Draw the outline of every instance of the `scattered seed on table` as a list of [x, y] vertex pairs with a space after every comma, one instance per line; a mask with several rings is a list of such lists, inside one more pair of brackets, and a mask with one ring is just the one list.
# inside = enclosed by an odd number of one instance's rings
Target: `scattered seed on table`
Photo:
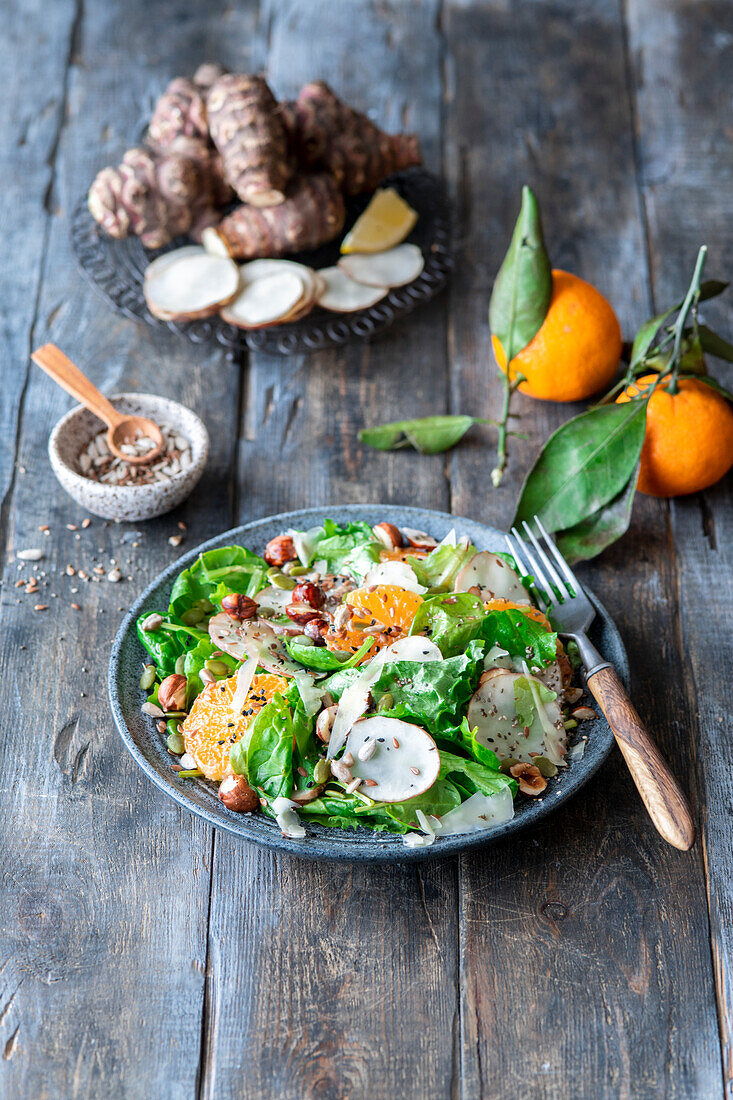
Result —
[[76, 531], [77, 529], [77, 525], [73, 524], [66, 524], [66, 528], [71, 531]]
[[71, 603], [71, 608], [76, 610], [79, 611], [81, 610], [81, 606], [77, 603]]
[[35, 612], [36, 611], [42, 611], [48, 609], [48, 605], [38, 604], [34, 607]]
[[122, 574], [119, 569], [115, 566], [107, 575], [107, 580], [112, 583], [116, 583], [122, 580]]
[[87, 517], [82, 521], [81, 526], [82, 528], [86, 529], [90, 526], [91, 522], [90, 518]]
[[168, 541], [169, 545], [176, 547], [180, 546], [183, 537], [179, 535], [169, 536]]
[[17, 551], [17, 558], [23, 561], [39, 561], [44, 557], [44, 553], [42, 549], [38, 548], [30, 548], [28, 549]]

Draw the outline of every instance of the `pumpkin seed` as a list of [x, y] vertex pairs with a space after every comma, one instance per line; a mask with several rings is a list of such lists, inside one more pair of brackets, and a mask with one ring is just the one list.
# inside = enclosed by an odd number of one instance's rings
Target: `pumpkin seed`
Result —
[[321, 757], [316, 763], [314, 767], [314, 779], [317, 784], [321, 784], [327, 782], [331, 775], [330, 763]]
[[306, 575], [309, 571], [308, 567], [301, 565], [293, 565], [288, 571], [288, 575], [294, 577], [298, 577]]
[[272, 585], [277, 588], [283, 590], [293, 590], [296, 586], [296, 580], [281, 573], [279, 572], [270, 578]]
[[576, 720], [573, 719], [569, 719], [564, 722], [564, 727], [567, 732], [577, 727], [578, 724]]
[[205, 612], [199, 607], [192, 607], [181, 616], [182, 623], [187, 626], [194, 626], [200, 622], [205, 616]]
[[313, 640], [305, 635], [300, 635], [293, 637], [292, 644], [297, 645], [301, 647], [309, 647], [314, 645]]
[[558, 771], [557, 767], [548, 759], [539, 755], [538, 757], [533, 758], [533, 763], [538, 769], [543, 778], [551, 778], [557, 775]]
[[169, 711], [165, 713], [166, 719], [170, 719], [183, 718], [187, 717], [187, 711]]
[[275, 617], [275, 613], [273, 609], [262, 606], [259, 606], [258, 617], [261, 619], [270, 619]]
[[205, 663], [205, 668], [216, 676], [228, 676], [230, 672], [229, 666], [225, 662], [214, 659], [208, 659]]
[[506, 758], [500, 761], [499, 770], [505, 774], [509, 774], [510, 768], [521, 762], [515, 758]]
[[175, 665], [175, 673], [179, 675], [183, 675], [185, 666], [185, 655], [181, 654], [176, 660]]
[[169, 735], [179, 733], [180, 729], [179, 721], [172, 719], [167, 722], [167, 731]]
[[379, 699], [377, 706], [377, 710], [381, 712], [392, 709], [394, 705], [394, 698], [391, 692], [387, 692]]
[[140, 688], [145, 691], [149, 691], [155, 682], [156, 676], [156, 667], [150, 663], [145, 666], [139, 682]]
[[169, 734], [167, 741], [167, 746], [169, 751], [178, 755], [182, 754], [185, 750], [184, 738], [179, 732]]

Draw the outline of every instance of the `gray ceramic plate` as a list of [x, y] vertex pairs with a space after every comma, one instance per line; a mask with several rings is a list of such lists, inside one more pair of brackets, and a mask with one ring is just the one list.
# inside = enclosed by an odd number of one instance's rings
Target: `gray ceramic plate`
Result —
[[[516, 798], [514, 819], [486, 833], [442, 838], [427, 848], [407, 849], [399, 835], [376, 834], [367, 829], [343, 830], [307, 824], [307, 838], [297, 841], [284, 837], [274, 821], [263, 815], [238, 815], [226, 809], [218, 798], [215, 786], [203, 780], [176, 780], [165, 744], [151, 720], [140, 711], [143, 696], [138, 684], [145, 654], [136, 636], [135, 623], [140, 613], [166, 609], [174, 577], [193, 562], [202, 550], [239, 543], [261, 553], [267, 541], [289, 527], [308, 528], [317, 525], [327, 515], [339, 522], [362, 520], [374, 524], [382, 520], [427, 531], [440, 540], [454, 526], [458, 534], [467, 534], [480, 549], [506, 549], [501, 531], [464, 518], [424, 509], [373, 505], [353, 505], [341, 507], [325, 507], [277, 515], [233, 529], [188, 552], [165, 570], [140, 596], [122, 622], [113, 645], [109, 669], [109, 695], [115, 721], [127, 749], [150, 779], [173, 799], [210, 823], [248, 840], [305, 857], [357, 861], [407, 861], [444, 856], [475, 848], [539, 822], [574, 794], [596, 771], [614, 746], [612, 732], [604, 719], [582, 723], [582, 735], [588, 738], [584, 755], [571, 763], [556, 779], [550, 780], [545, 793], [539, 799]], [[628, 685], [628, 661], [621, 638], [604, 607], [589, 593], [598, 613], [590, 632], [593, 642]]]

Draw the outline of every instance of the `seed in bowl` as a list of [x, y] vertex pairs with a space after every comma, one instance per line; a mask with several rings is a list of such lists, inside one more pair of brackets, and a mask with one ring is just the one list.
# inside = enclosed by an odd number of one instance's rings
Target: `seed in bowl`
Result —
[[[189, 467], [192, 461], [191, 447], [189, 441], [173, 428], [160, 424], [163, 440], [163, 449], [159, 458], [148, 465], [131, 465], [110, 453], [105, 430], [94, 437], [78, 457], [79, 472], [89, 480], [114, 485], [144, 485], [167, 480]], [[125, 453], [136, 457], [146, 454], [155, 444], [150, 438], [142, 435], [133, 441], [122, 445], [121, 450]]]

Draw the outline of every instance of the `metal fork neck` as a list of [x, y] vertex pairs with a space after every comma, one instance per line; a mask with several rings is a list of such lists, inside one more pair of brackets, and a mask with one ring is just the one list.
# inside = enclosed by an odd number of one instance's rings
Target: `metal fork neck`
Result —
[[586, 680], [602, 669], [608, 667], [612, 667], [610, 662], [606, 661], [603, 657], [588, 639], [585, 634], [573, 634], [572, 636], [577, 643], [581, 659], [584, 667]]

